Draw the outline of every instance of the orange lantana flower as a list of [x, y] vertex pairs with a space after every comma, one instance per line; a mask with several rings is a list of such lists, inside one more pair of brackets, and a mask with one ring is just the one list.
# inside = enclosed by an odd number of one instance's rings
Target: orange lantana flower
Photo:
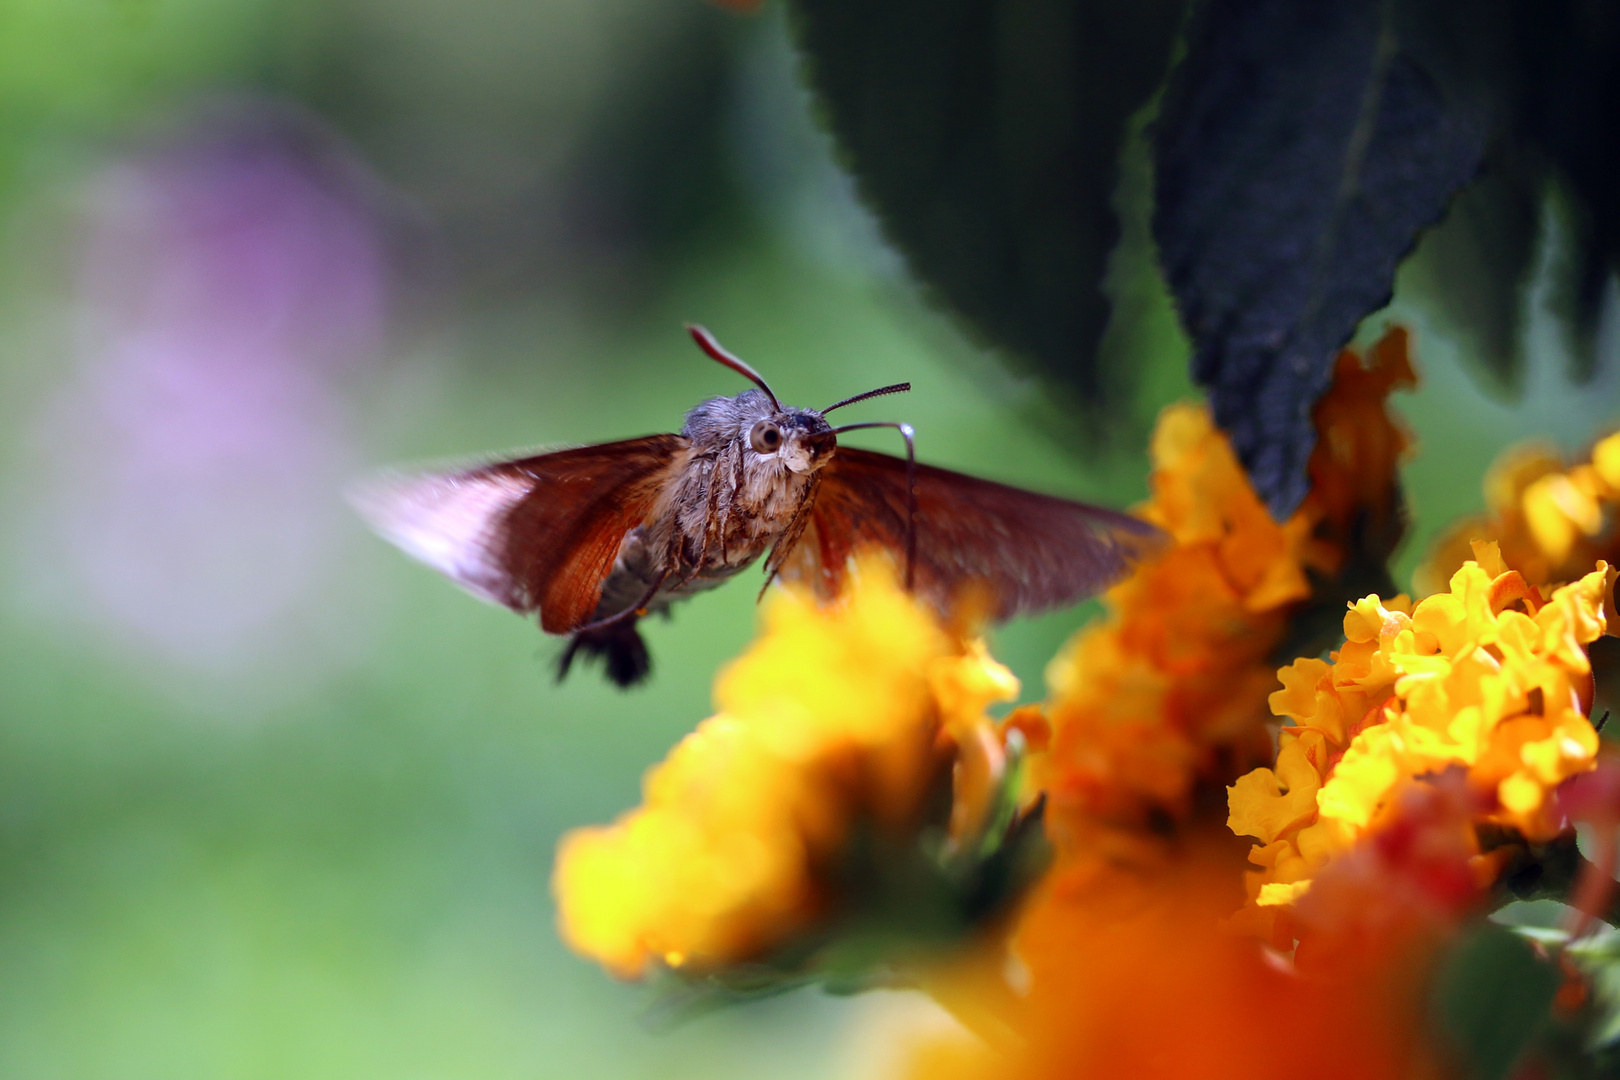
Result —
[[1421, 808], [1411, 825], [1425, 834], [1414, 859], [1398, 853], [1371, 866], [1347, 863], [1342, 874], [1321, 884], [1333, 910], [1384, 912], [1384, 900], [1398, 901], [1397, 918], [1375, 925], [1348, 924], [1357, 949], [1339, 948], [1299, 967], [1220, 927], [1239, 895], [1232, 849], [1206, 833], [1160, 847], [1157, 858], [1132, 866], [1092, 859], [1086, 873], [1050, 877], [1021, 919], [1015, 951], [1034, 972], [1019, 1015], [1020, 1042], [993, 1048], [961, 1038], [941, 1038], [918, 1055], [909, 1075], [917, 1080], [1065, 1080], [1072, 1077], [1129, 1077], [1133, 1080], [1431, 1080], [1447, 1074], [1426, 1032], [1423, 971], [1458, 899], [1446, 890], [1431, 898], [1432, 884], [1467, 868], [1448, 815]]
[[[1287, 1077], [1304, 1067], [1315, 1076], [1421, 1075], [1430, 1067], [1404, 1017], [1413, 1003], [1367, 988], [1387, 973], [1381, 967], [1349, 983], [1306, 983], [1266, 957], [1254, 942], [1223, 933], [1218, 924], [1240, 901], [1241, 850], [1205, 814], [1211, 789], [1272, 754], [1266, 696], [1277, 685], [1273, 655], [1299, 613], [1359, 560], [1380, 563], [1400, 534], [1400, 504], [1395, 469], [1410, 440], [1385, 407], [1389, 391], [1414, 384], [1404, 331], [1395, 330], [1364, 357], [1347, 349], [1340, 357], [1334, 386], [1315, 411], [1321, 441], [1310, 462], [1314, 492], [1287, 522], [1276, 523], [1254, 492], [1228, 441], [1201, 405], [1177, 405], [1162, 413], [1152, 441], [1152, 497], [1136, 511], [1172, 537], [1169, 551], [1106, 594], [1108, 617], [1082, 631], [1048, 667], [1048, 703], [1015, 711], [1007, 724], [1030, 735], [1030, 785], [1046, 795], [1046, 822], [1057, 859], [1012, 930], [1008, 970], [1018, 972], [1020, 1044], [1008, 1053], [955, 1058], [962, 1075], [999, 1076]], [[1320, 1053], [1346, 1022], [1377, 1034], [1326, 1060]], [[1283, 1013], [1294, 1019], [1283, 1033], [1264, 1026]], [[947, 1049], [935, 1046], [926, 1067], [939, 1070]]]
[[1014, 722], [1041, 731], [1034, 740], [1048, 749], [1034, 758], [1032, 780], [1049, 798], [1049, 826], [1061, 846], [1083, 817], [1136, 826], [1158, 813], [1181, 814], [1200, 779], [1229, 779], [1246, 763], [1270, 759], [1266, 696], [1276, 682], [1272, 653], [1315, 586], [1331, 584], [1354, 555], [1380, 560], [1399, 540], [1400, 514], [1396, 467], [1411, 440], [1384, 406], [1390, 390], [1414, 385], [1404, 330], [1393, 329], [1364, 358], [1350, 349], [1341, 353], [1334, 384], [1316, 410], [1320, 442], [1310, 462], [1313, 492], [1288, 521], [1277, 523], [1255, 493], [1228, 442], [1202, 405], [1182, 404], [1164, 410], [1152, 439], [1152, 497], [1136, 511], [1173, 538], [1169, 552], [1107, 593], [1109, 617], [1085, 629], [1047, 668], [1052, 697], [1040, 716], [1024, 710]]

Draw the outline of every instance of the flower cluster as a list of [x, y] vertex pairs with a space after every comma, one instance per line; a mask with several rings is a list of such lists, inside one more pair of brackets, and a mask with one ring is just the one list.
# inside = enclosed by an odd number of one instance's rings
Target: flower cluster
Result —
[[1620, 529], [1616, 529], [1616, 510], [1620, 505], [1620, 433], [1598, 440], [1586, 461], [1567, 466], [1555, 449], [1539, 442], [1517, 447], [1502, 455], [1487, 474], [1484, 487], [1488, 513], [1459, 521], [1441, 536], [1426, 562], [1413, 577], [1419, 593], [1438, 592], [1470, 554], [1474, 540], [1495, 540], [1504, 562], [1536, 585], [1568, 581], [1587, 572], [1597, 561], [1620, 562]]
[[1159, 813], [1183, 814], [1199, 780], [1228, 780], [1248, 764], [1270, 758], [1265, 697], [1276, 681], [1272, 655], [1315, 584], [1332, 580], [1356, 553], [1356, 544], [1376, 535], [1378, 561], [1398, 540], [1400, 515], [1396, 467], [1410, 440], [1385, 407], [1390, 390], [1414, 385], [1405, 332], [1396, 328], [1363, 357], [1350, 349], [1341, 353], [1334, 384], [1315, 412], [1320, 441], [1310, 463], [1314, 491], [1294, 516], [1278, 524], [1256, 495], [1227, 439], [1202, 405], [1177, 405], [1164, 410], [1152, 439], [1152, 497], [1136, 511], [1170, 534], [1172, 549], [1107, 594], [1108, 618], [1085, 629], [1047, 668], [1052, 697], [1041, 716], [1025, 710], [1015, 717], [1046, 750], [1032, 759], [1034, 782], [1049, 795], [1051, 824], [1060, 846], [1079, 818], [1134, 826]]
[[[1566, 784], [1595, 768], [1599, 739], [1587, 717], [1595, 693], [1587, 645], [1618, 628], [1614, 572], [1602, 562], [1557, 589], [1509, 565], [1494, 544], [1476, 543], [1445, 589], [1414, 604], [1390, 588], [1350, 588], [1387, 562], [1403, 523], [1396, 469], [1410, 439], [1387, 410], [1388, 392], [1413, 383], [1404, 334], [1392, 331], [1364, 357], [1347, 349], [1318, 411], [1312, 493], [1288, 521], [1276, 522], [1256, 496], [1226, 438], [1197, 405], [1166, 409], [1152, 438], [1152, 497], [1137, 511], [1171, 538], [1167, 550], [1105, 598], [1108, 610], [1050, 663], [1048, 702], [1015, 710], [1001, 726], [986, 708], [1018, 692], [980, 641], [948, 626], [897, 586], [891, 566], [862, 562], [837, 603], [783, 591], [772, 598], [761, 638], [716, 684], [717, 711], [647, 776], [644, 804], [607, 828], [581, 830], [564, 839], [555, 880], [564, 937], [628, 978], [660, 965], [722, 983], [729, 973], [836, 970], [833, 944], [876, 910], [925, 922], [930, 909], [917, 868], [966, 898], [948, 950], [898, 955], [888, 937], [857, 952], [866, 968], [925, 987], [980, 1038], [930, 1044], [916, 1059], [917, 1076], [1369, 1077], [1445, 1075], [1453, 1062], [1430, 1026], [1429, 989], [1441, 955], [1480, 909], [1509, 852], [1481, 852], [1479, 831], [1537, 842], [1566, 838], [1580, 793]], [[1017, 809], [1008, 751], [1016, 731], [1027, 745], [1023, 805], [1038, 806], [1056, 856], [1036, 887], [1010, 873], [1004, 839], [1038, 817]], [[1586, 776], [1583, 813], [1614, 837], [1620, 814], [1611, 788]], [[1620, 489], [1604, 478], [1607, 463], [1560, 475], [1599, 502]], [[1323, 661], [1316, 622], [1327, 611], [1344, 644]], [[1557, 504], [1584, 538], [1592, 516], [1567, 497]], [[1242, 844], [1233, 834], [1257, 837], [1245, 875]], [[886, 872], [903, 890], [876, 902]], [[1533, 521], [1542, 496], [1520, 500]], [[1307, 655], [1277, 671], [1277, 655]]]
[[1412, 605], [1405, 597], [1360, 599], [1344, 617], [1345, 645], [1327, 661], [1305, 657], [1280, 671], [1283, 688], [1271, 695], [1272, 710], [1294, 722], [1281, 730], [1275, 767], [1254, 770], [1228, 789], [1232, 831], [1260, 839], [1249, 858], [1262, 869], [1250, 875], [1248, 926], [1270, 928], [1275, 910], [1301, 897], [1328, 862], [1350, 851], [1385, 815], [1413, 780], [1460, 766], [1478, 802], [1472, 818], [1514, 828], [1531, 840], [1547, 840], [1566, 826], [1549, 792], [1568, 777], [1593, 768], [1599, 738], [1585, 715], [1591, 700], [1591, 667], [1584, 647], [1604, 633], [1613, 613], [1614, 572], [1605, 565], [1545, 598], [1516, 571], [1507, 570], [1493, 546], [1485, 546], [1452, 577], [1449, 590]]
[[[1385, 407], [1389, 391], [1413, 384], [1405, 334], [1397, 329], [1364, 357], [1348, 349], [1341, 355], [1334, 385], [1315, 412], [1320, 442], [1310, 463], [1314, 492], [1287, 522], [1277, 523], [1256, 495], [1227, 440], [1201, 405], [1177, 405], [1162, 413], [1152, 441], [1152, 497], [1136, 511], [1165, 530], [1174, 542], [1167, 552], [1106, 594], [1108, 617], [1084, 630], [1047, 668], [1052, 695], [1044, 706], [1016, 710], [1007, 722], [1030, 736], [1030, 783], [1044, 792], [1056, 861], [1008, 935], [1013, 970], [1021, 972], [1020, 1046], [996, 1066], [974, 1065], [971, 1051], [930, 1049], [929, 1076], [953, 1062], [966, 1075], [1287, 1076], [1326, 1042], [1353, 1011], [1378, 1032], [1317, 1075], [1395, 1076], [1395, 1064], [1415, 1060], [1409, 1026], [1390, 1022], [1389, 995], [1347, 993], [1356, 1007], [1335, 1000], [1344, 986], [1307, 986], [1267, 962], [1254, 944], [1221, 932], [1217, 923], [1241, 902], [1241, 860], [1201, 796], [1272, 754], [1266, 698], [1276, 684], [1275, 653], [1303, 609], [1359, 557], [1381, 563], [1400, 533], [1400, 504], [1395, 469], [1410, 440]], [[1267, 1016], [1284, 1011], [1303, 1019], [1262, 1048], [1248, 1034]], [[1167, 1038], [1161, 1014], [1143, 1002], [1176, 999], [1178, 1035]]]
[[958, 791], [946, 830], [963, 839], [981, 831], [1004, 763], [998, 736], [983, 712], [991, 702], [1015, 697], [1019, 684], [976, 643], [943, 630], [931, 612], [899, 588], [888, 565], [874, 560], [859, 567], [845, 601], [823, 609], [798, 593], [780, 592], [765, 610], [763, 636], [719, 677], [716, 692], [719, 713], [699, 725], [646, 779], [644, 803], [612, 826], [574, 831], [561, 844], [554, 879], [563, 936], [572, 946], [625, 978], [642, 974], [655, 961], [697, 974], [764, 957], [831, 916], [840, 898], [834, 884], [852, 837], [859, 830], [903, 842], [923, 829], [940, 786]]

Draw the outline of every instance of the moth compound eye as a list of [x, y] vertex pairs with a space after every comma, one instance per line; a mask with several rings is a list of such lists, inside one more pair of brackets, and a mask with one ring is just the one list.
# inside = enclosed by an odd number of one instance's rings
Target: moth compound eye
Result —
[[776, 452], [782, 444], [782, 434], [776, 424], [768, 420], [762, 420], [755, 424], [750, 433], [749, 437], [751, 446], [756, 453], [768, 455]]

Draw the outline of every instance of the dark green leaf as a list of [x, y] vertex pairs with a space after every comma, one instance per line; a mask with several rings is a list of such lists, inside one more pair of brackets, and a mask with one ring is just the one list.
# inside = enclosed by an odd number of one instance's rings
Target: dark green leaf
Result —
[[1127, 383], [1129, 373], [1100, 371], [1095, 352], [1110, 313], [1100, 285], [1120, 229], [1110, 203], [1128, 119], [1148, 102], [1163, 80], [1185, 0], [796, 0], [797, 23], [811, 82], [859, 187], [923, 283], [993, 344], [1029, 361], [1092, 404], [1100, 404]]
[[1503, 926], [1488, 924], [1467, 935], [1451, 950], [1438, 973], [1434, 990], [1439, 1024], [1460, 1057], [1471, 1066], [1470, 1074], [1483, 1080], [1495, 1080], [1507, 1076], [1532, 1039], [1547, 1023], [1552, 1002], [1562, 979], [1554, 964], [1539, 959], [1528, 941]]
[[1593, 1047], [1613, 1046], [1620, 1041], [1620, 931], [1606, 926], [1570, 944], [1564, 953], [1590, 981], [1592, 998], [1587, 1041]]
[[1397, 263], [1478, 167], [1487, 123], [1482, 109], [1448, 94], [1396, 38], [1389, 4], [1370, 0], [1209, 0], [1194, 23], [1186, 57], [1172, 78], [1156, 133], [1157, 199], [1155, 230], [1166, 272], [1194, 346], [1194, 379], [1208, 387], [1217, 422], [1228, 432], [1256, 487], [1277, 517], [1290, 513], [1307, 490], [1306, 463], [1315, 441], [1310, 410], [1329, 382], [1333, 360], [1362, 317], [1388, 302]]
[[[1540, 200], [1551, 190], [1558, 228], [1545, 250], [1558, 257], [1544, 268], [1549, 276], [1548, 310], [1566, 326], [1574, 379], [1585, 381], [1595, 372], [1598, 318], [1620, 254], [1620, 134], [1612, 120], [1620, 103], [1620, 7], [1607, 0], [1400, 0], [1397, 11], [1402, 38], [1430, 65], [1450, 93], [1479, 101], [1490, 112], [1495, 129], [1492, 171], [1507, 162], [1513, 182]], [[1498, 205], [1495, 213], [1506, 218], [1487, 225], [1496, 230], [1523, 228], [1523, 206]], [[1464, 317], [1446, 320], [1468, 350], [1481, 346], [1482, 332], [1467, 330]], [[1480, 268], [1505, 279], [1512, 269], [1513, 249], [1495, 248], [1501, 264]], [[1466, 297], [1477, 290], [1463, 266], [1453, 265], [1465, 274], [1456, 289]], [[1494, 376], [1490, 363], [1473, 368]], [[1488, 248], [1480, 249], [1483, 259], [1494, 257]], [[1491, 378], [1499, 390], [1504, 380]]]
[[1620, 740], [1620, 638], [1606, 635], [1588, 645], [1588, 650], [1595, 686], [1594, 701], [1589, 713], [1606, 743]]
[[1524, 360], [1522, 345], [1527, 302], [1525, 293], [1537, 249], [1543, 198], [1543, 174], [1505, 146], [1488, 156], [1482, 175], [1455, 199], [1445, 219], [1425, 236], [1400, 271], [1397, 290], [1414, 298], [1436, 316], [1436, 324], [1460, 344], [1463, 357], [1488, 386], [1503, 395], [1515, 395], [1522, 388]]
[[1596, 316], [1606, 283], [1620, 260], [1620, 101], [1620, 6], [1608, 0], [1513, 0], [1511, 35], [1517, 46], [1520, 80], [1512, 84], [1518, 93], [1514, 106], [1522, 135], [1550, 158], [1575, 197], [1574, 248], [1568, 269], [1570, 285], [1565, 312], [1571, 322], [1576, 345], [1577, 377], [1591, 373]]
[[[1604, 1057], [1613, 1057], [1613, 1049], [1620, 1040], [1620, 931], [1602, 922], [1588, 925], [1580, 937], [1572, 936], [1571, 927], [1579, 922], [1576, 909], [1553, 900], [1512, 903], [1490, 915], [1491, 920], [1560, 957], [1560, 962], [1572, 964], [1588, 981], [1590, 994], [1584, 1008], [1573, 1015], [1559, 1017], [1566, 1031], [1550, 1040], [1550, 1049], [1566, 1057], [1584, 1058], [1587, 1065], [1596, 1067]], [[1614, 1075], [1596, 1068], [1578, 1070], [1575, 1075]]]
[[1614, 278], [1613, 255], [1601, 248], [1587, 202], [1574, 193], [1565, 182], [1556, 185], [1553, 204], [1559, 212], [1558, 219], [1567, 242], [1551, 272], [1553, 280], [1547, 307], [1564, 325], [1568, 338], [1571, 362], [1570, 374], [1577, 382], [1586, 382], [1596, 373], [1599, 323], [1608, 287]]

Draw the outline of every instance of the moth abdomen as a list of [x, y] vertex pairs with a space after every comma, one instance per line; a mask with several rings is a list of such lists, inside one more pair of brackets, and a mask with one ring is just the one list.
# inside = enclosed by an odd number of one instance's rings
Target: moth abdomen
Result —
[[601, 661], [606, 678], [622, 689], [628, 689], [646, 680], [651, 672], [651, 656], [633, 618], [595, 628], [574, 633], [558, 658], [556, 679], [559, 683], [566, 677], [577, 655], [582, 655], [587, 662]]

